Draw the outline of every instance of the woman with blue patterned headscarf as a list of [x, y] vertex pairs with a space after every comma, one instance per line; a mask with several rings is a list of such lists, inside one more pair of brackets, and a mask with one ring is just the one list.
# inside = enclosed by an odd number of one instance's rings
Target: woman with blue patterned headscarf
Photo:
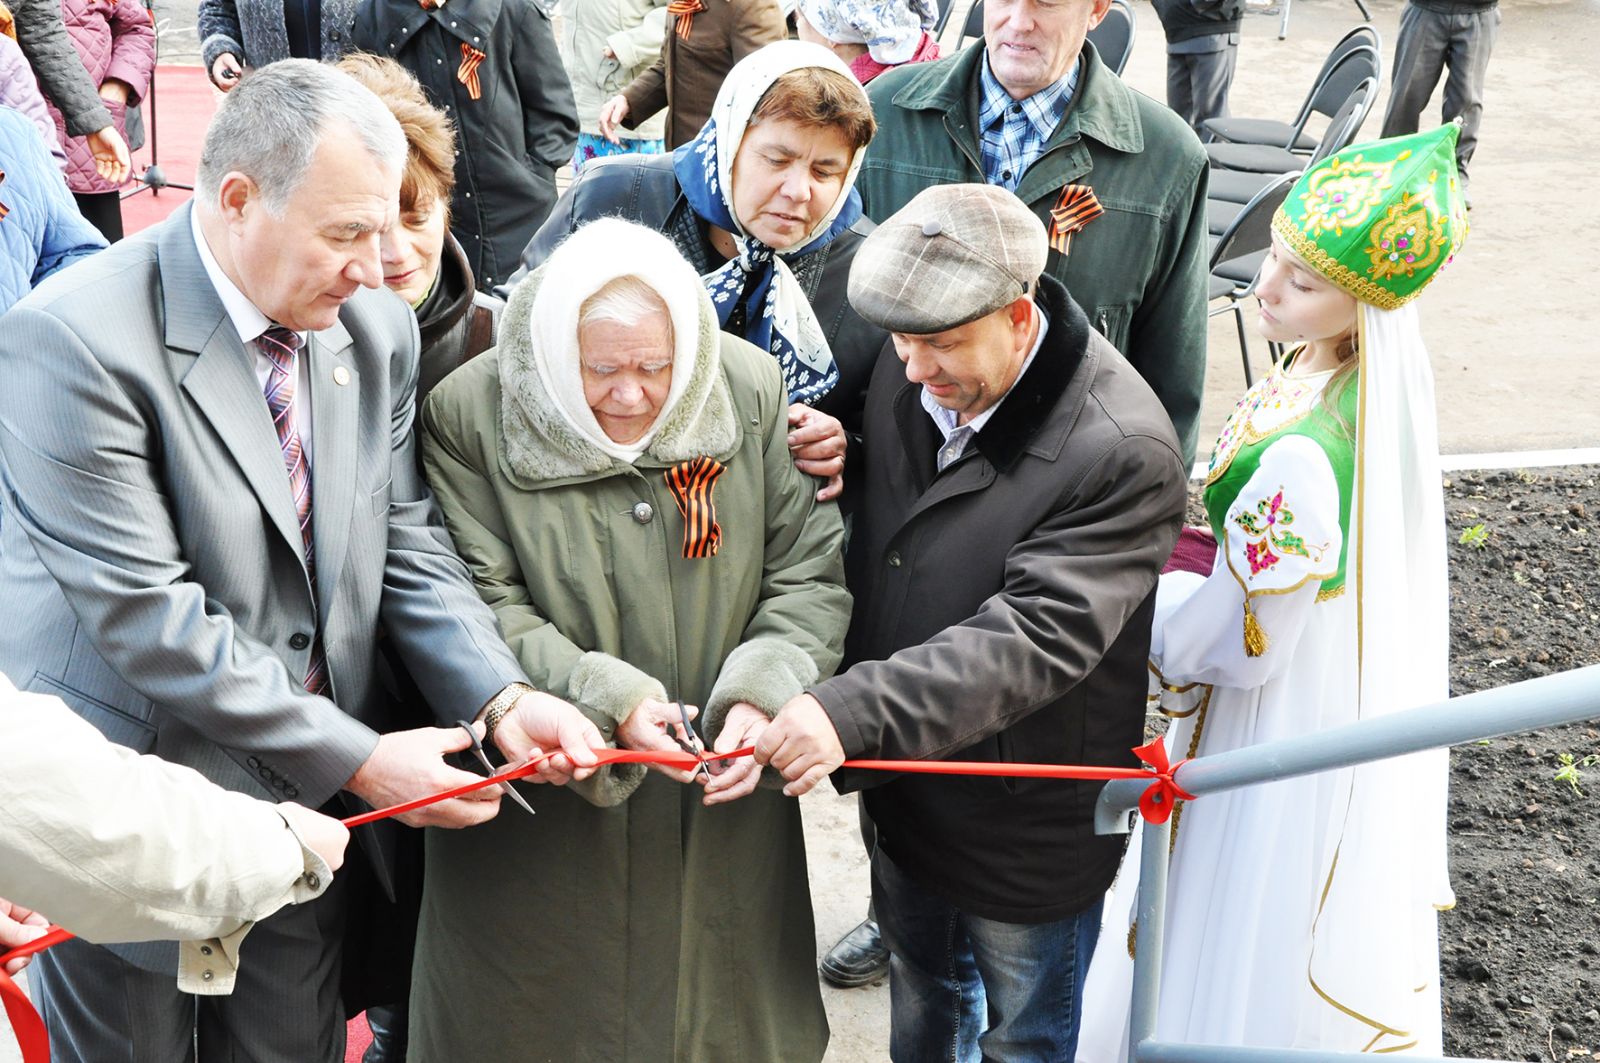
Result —
[[724, 331], [739, 336], [771, 354], [780, 367], [791, 404], [789, 445], [802, 471], [828, 479], [819, 498], [838, 495], [848, 434], [857, 423], [867, 380], [888, 335], [860, 319], [849, 307], [844, 293], [854, 250], [867, 230], [854, 180], [875, 127], [867, 97], [844, 63], [826, 48], [793, 40], [769, 44], [736, 64], [723, 84], [707, 122], [698, 135], [666, 157], [622, 157], [585, 168], [523, 255], [525, 268], [539, 266], [564, 237], [590, 219], [618, 215], [660, 229], [701, 273]]

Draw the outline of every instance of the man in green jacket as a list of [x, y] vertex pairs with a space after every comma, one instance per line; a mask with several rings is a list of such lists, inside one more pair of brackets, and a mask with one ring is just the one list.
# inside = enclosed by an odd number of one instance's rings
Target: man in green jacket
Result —
[[[882, 222], [931, 185], [984, 182], [1014, 191], [1046, 225], [1052, 242], [1045, 273], [1061, 281], [1099, 330], [1149, 383], [1174, 424], [1185, 463], [1193, 463], [1205, 374], [1208, 232], [1206, 220], [1207, 156], [1193, 132], [1171, 110], [1125, 86], [1102, 62], [1084, 35], [1107, 13], [1111, 0], [984, 0], [984, 48], [970, 47], [947, 59], [897, 68], [874, 79], [867, 89], [879, 126], [857, 181], [868, 217]], [[836, 986], [864, 985], [881, 976], [889, 961], [871, 916], [824, 957], [821, 973]]]
[[857, 182], [869, 217], [882, 221], [932, 185], [982, 181], [1012, 190], [1047, 224], [1053, 241], [1046, 272], [1062, 281], [1096, 327], [1145, 376], [1172, 419], [1187, 461], [1193, 459], [1206, 360], [1207, 158], [1195, 135], [1167, 108], [1127, 87], [1104, 65], [1084, 35], [1110, 7], [1110, 0], [985, 0], [983, 48], [968, 48], [948, 59], [898, 68], [874, 80], [868, 91], [879, 126]]

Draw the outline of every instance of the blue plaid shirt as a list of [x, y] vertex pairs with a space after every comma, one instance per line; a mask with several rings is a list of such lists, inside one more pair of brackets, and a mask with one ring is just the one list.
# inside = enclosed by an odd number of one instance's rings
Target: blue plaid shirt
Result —
[[986, 182], [1014, 192], [1028, 168], [1040, 155], [1070, 103], [1078, 81], [1080, 64], [1076, 62], [1067, 76], [1048, 87], [1020, 101], [1013, 99], [993, 74], [986, 53], [980, 67], [980, 98], [979, 119], [981, 155]]

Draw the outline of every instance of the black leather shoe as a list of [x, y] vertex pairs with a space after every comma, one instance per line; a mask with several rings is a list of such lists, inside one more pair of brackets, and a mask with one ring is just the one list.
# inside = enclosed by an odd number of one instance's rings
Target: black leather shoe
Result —
[[362, 1063], [403, 1063], [407, 1054], [408, 1040], [408, 1006], [404, 1003], [395, 1005], [369, 1008], [366, 1013], [369, 1026], [373, 1036], [372, 1042], [362, 1057]]
[[888, 971], [890, 959], [889, 951], [883, 943], [877, 922], [869, 918], [858, 925], [836, 943], [818, 965], [824, 981], [839, 988], [852, 988], [867, 985], [884, 977]]

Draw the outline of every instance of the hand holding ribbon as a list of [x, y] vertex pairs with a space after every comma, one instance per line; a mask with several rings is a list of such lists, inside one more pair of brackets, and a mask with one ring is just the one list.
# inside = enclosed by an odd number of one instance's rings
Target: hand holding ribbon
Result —
[[[837, 767], [909, 773], [1088, 780], [1143, 779], [1151, 781], [1140, 801], [1140, 812], [1150, 823], [1166, 823], [1177, 799], [1193, 800], [1193, 796], [1178, 787], [1173, 777], [1184, 761], [1170, 765], [1162, 737], [1133, 751], [1147, 767], [1133, 768], [993, 762], [861, 760], [845, 760], [830, 722], [824, 735], [813, 715], [825, 715], [816, 701], [803, 694], [785, 708], [795, 708], [790, 723], [780, 730], [776, 721], [760, 730], [761, 753], [751, 746], [725, 750], [719, 740], [716, 760], [750, 758], [777, 766], [781, 760], [794, 775], [787, 790], [805, 791]], [[53, 926], [42, 936], [0, 956], [0, 1000], [22, 1047], [24, 1063], [49, 1063], [49, 1048], [45, 1027], [29, 1001], [7, 974], [29, 956], [73, 937], [69, 931]], [[510, 769], [444, 791], [345, 819], [348, 828], [411, 813], [427, 806], [549, 771], [551, 761], [567, 754], [535, 752], [532, 758]], [[702, 757], [679, 750], [641, 750], [602, 748], [577, 753], [580, 759], [593, 759], [587, 770], [603, 765], [630, 763], [668, 766], [691, 774], [703, 764]], [[735, 731], [740, 738], [751, 732], [742, 727]], [[811, 705], [795, 705], [805, 698]]]

